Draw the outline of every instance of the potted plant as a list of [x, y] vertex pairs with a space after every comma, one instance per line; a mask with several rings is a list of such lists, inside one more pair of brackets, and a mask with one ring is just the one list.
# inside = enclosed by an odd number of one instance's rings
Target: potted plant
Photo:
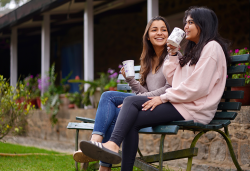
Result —
[[47, 113], [52, 115], [50, 119], [52, 124], [52, 126], [56, 124], [58, 121], [58, 119], [56, 117], [57, 113], [58, 113], [61, 102], [60, 98], [60, 94], [61, 94], [65, 93], [63, 83], [67, 82], [68, 79], [72, 73], [73, 72], [69, 73], [69, 74], [66, 78], [62, 79], [60, 84], [58, 87], [55, 83], [57, 75], [55, 72], [55, 64], [53, 64], [50, 69], [45, 78], [40, 78], [42, 79], [38, 82], [42, 83], [39, 86], [43, 91], [44, 92], [41, 98], [41, 101], [42, 103], [45, 107]]
[[110, 68], [109, 68], [107, 72], [109, 76], [108, 75], [109, 79], [109, 82], [105, 85], [104, 89], [107, 90], [111, 91], [115, 91], [117, 90], [116, 86], [117, 88], [117, 79], [118, 73], [114, 70]]
[[[232, 90], [235, 91], [240, 90], [244, 91], [244, 98], [242, 99], [235, 99], [235, 101], [243, 103], [241, 104], [244, 105], [250, 105], [250, 63], [242, 63], [237, 65], [246, 65], [247, 67], [247, 72], [244, 74], [235, 74], [231, 77], [234, 79], [241, 78], [245, 78], [245, 86], [241, 87], [232, 87]], [[230, 50], [230, 54], [231, 56], [240, 55], [249, 54], [249, 49], [245, 48], [243, 49], [237, 49], [233, 52], [234, 51]]]
[[[82, 104], [86, 106], [94, 105], [92, 106], [95, 107], [96, 107], [96, 103], [95, 102], [91, 102], [91, 97], [98, 91], [100, 91], [100, 94], [102, 94], [104, 90], [104, 86], [108, 83], [108, 75], [105, 73], [101, 73], [103, 72], [99, 73], [100, 76], [101, 77], [92, 81], [90, 81], [80, 80], [79, 78], [75, 79], [68, 80], [68, 82], [73, 83], [81, 83], [81, 85], [79, 87], [80, 91], [83, 92], [84, 96], [82, 100]], [[89, 86], [87, 90], [87, 91], [84, 92], [84, 84], [88, 84]]]
[[80, 108], [81, 106], [82, 98], [82, 94], [78, 92], [74, 92], [76, 93], [67, 93], [65, 96], [69, 99], [70, 105], [69, 103], [68, 108]]

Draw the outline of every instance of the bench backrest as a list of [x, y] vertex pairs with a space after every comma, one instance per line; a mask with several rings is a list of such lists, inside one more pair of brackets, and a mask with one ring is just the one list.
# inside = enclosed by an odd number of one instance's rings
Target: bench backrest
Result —
[[[249, 53], [244, 55], [232, 56], [231, 58], [232, 62], [231, 66], [228, 67], [227, 72], [228, 76], [225, 87], [226, 87], [224, 92], [222, 98], [224, 102], [220, 102], [218, 106], [218, 110], [215, 115], [214, 120], [233, 120], [237, 116], [237, 112], [227, 112], [231, 110], [235, 111], [239, 111], [241, 108], [241, 102], [230, 102], [231, 99], [243, 99], [244, 95], [244, 91], [231, 91], [231, 87], [237, 87], [244, 86], [245, 84], [245, 78], [233, 79], [232, 80], [232, 75], [235, 74], [242, 74], [246, 73], [247, 69], [247, 66], [243, 65], [236, 65], [240, 63], [245, 63], [250, 61], [250, 57]], [[126, 84], [118, 84], [117, 87], [118, 90], [131, 90], [129, 86]], [[135, 79], [139, 79], [139, 76], [140, 66], [135, 66], [135, 70], [136, 74], [135, 75]], [[124, 77], [120, 74], [118, 78], [120, 80], [124, 80]]]
[[228, 112], [228, 110], [231, 111], [229, 110], [239, 111], [241, 108], [241, 102], [230, 102], [230, 100], [235, 99], [243, 99], [244, 95], [244, 91], [232, 91], [231, 88], [233, 87], [237, 87], [244, 86], [245, 84], [245, 78], [233, 79], [232, 80], [232, 75], [235, 74], [242, 74], [246, 73], [247, 69], [247, 65], [237, 65], [240, 63], [245, 63], [250, 61], [250, 57], [249, 54], [244, 54], [246, 55], [231, 56], [231, 66], [228, 67], [227, 71], [228, 77], [226, 83], [225, 90], [222, 96], [222, 99], [226, 102], [220, 102], [218, 106], [218, 111], [213, 119], [218, 120], [226, 119], [233, 120], [237, 116], [237, 112]]

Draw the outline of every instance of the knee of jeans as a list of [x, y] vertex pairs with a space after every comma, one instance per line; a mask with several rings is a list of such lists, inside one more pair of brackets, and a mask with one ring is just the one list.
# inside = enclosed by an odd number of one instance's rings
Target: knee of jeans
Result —
[[110, 97], [112, 93], [112, 91], [105, 91], [107, 92], [103, 92], [101, 96], [101, 100], [103, 97], [105, 99]]

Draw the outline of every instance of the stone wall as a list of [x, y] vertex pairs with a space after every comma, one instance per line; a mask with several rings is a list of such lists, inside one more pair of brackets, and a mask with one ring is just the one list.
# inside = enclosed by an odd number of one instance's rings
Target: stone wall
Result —
[[[46, 142], [55, 141], [59, 142], [58, 148], [60, 148], [60, 143], [69, 144], [70, 150], [74, 151], [75, 130], [68, 130], [66, 127], [69, 122], [76, 122], [75, 117], [79, 116], [91, 118], [95, 118], [96, 109], [63, 109], [58, 114], [58, 124], [52, 127], [49, 119], [49, 115], [43, 111], [37, 110], [33, 112], [28, 119], [27, 132], [26, 138], [29, 137], [40, 139], [41, 143]], [[229, 170], [233, 171], [236, 170], [233, 163], [225, 142], [219, 134], [214, 132], [208, 132], [199, 139], [196, 146], [199, 148], [197, 157], [194, 157], [193, 166], [193, 170], [197, 171], [202, 170]], [[229, 127], [229, 131], [233, 145], [234, 150], [241, 166], [246, 170], [250, 170], [250, 112], [250, 106], [243, 106], [237, 117]], [[167, 135], [165, 139], [164, 152], [188, 148], [189, 147], [193, 138], [197, 133], [189, 131], [182, 131], [180, 130], [177, 135]], [[154, 154], [159, 152], [160, 135], [152, 135], [140, 134], [139, 146], [143, 154]], [[166, 165], [171, 166], [179, 170], [178, 168], [185, 170], [187, 159], [180, 159], [178, 160], [165, 162]], [[89, 140], [91, 135], [91, 131], [80, 131], [79, 140]]]

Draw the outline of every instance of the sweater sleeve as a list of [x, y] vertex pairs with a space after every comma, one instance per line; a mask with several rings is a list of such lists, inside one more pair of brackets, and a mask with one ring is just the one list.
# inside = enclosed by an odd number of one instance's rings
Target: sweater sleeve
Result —
[[129, 85], [131, 88], [132, 92], [136, 94], [141, 93], [148, 92], [148, 90], [146, 86], [142, 86], [139, 81], [138, 81], [133, 78], [129, 79], [126, 79], [126, 81]]
[[167, 81], [166, 82], [165, 86], [150, 92], [139, 93], [136, 95], [141, 96], [147, 96], [148, 97], [159, 96], [165, 93], [166, 89], [170, 88], [172, 86], [170, 85], [169, 85]]
[[177, 66], [179, 66], [179, 58], [183, 55], [179, 52], [178, 51], [177, 56], [168, 56], [168, 58], [169, 59], [165, 60], [163, 68], [163, 73], [169, 85], [172, 86], [172, 82], [175, 70], [176, 70]]
[[[199, 60], [196, 65], [194, 70], [190, 76], [178, 86], [174, 88], [167, 89], [165, 94], [164, 94], [160, 96], [163, 103], [168, 101], [176, 103], [188, 102], [192, 102], [196, 100], [209, 94], [209, 93], [219, 79], [220, 79], [219, 74], [217, 70], [217, 65], [216, 61], [217, 57], [212, 57], [210, 52], [207, 49], [206, 53], [201, 54], [201, 56]], [[190, 66], [185, 66], [188, 67]]]

